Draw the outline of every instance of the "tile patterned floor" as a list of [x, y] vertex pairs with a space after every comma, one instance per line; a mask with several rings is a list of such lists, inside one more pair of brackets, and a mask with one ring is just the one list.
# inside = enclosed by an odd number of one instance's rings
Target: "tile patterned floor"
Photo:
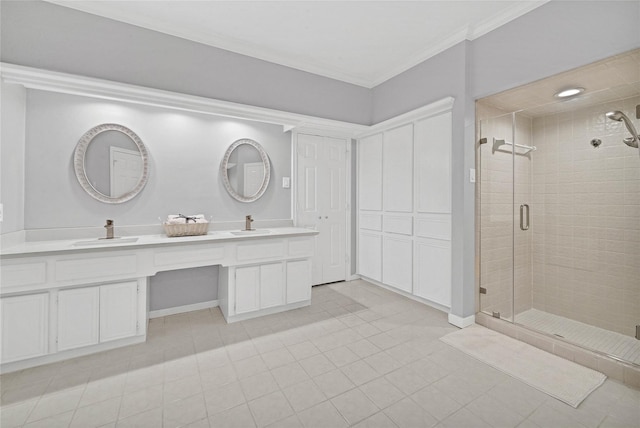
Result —
[[311, 307], [228, 325], [217, 308], [151, 320], [147, 343], [0, 376], [1, 388], [0, 427], [20, 427], [290, 427], [538, 427], [640, 427], [640, 392], [609, 379], [576, 410], [442, 343], [438, 338], [456, 329], [447, 323], [445, 314], [362, 281], [314, 287]]

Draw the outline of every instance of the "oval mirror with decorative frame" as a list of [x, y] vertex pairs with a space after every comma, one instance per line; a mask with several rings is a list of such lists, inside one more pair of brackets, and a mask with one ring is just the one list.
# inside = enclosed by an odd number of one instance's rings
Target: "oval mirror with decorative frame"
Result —
[[105, 123], [92, 128], [83, 135], [76, 146], [74, 153], [74, 168], [75, 174], [81, 186], [91, 197], [105, 203], [115, 204], [125, 202], [135, 197], [144, 187], [148, 180], [149, 171], [147, 150], [140, 138], [130, 128], [117, 124]]
[[270, 179], [270, 161], [265, 151], [261, 145], [253, 140], [244, 138], [235, 141], [226, 151], [221, 164], [221, 174], [224, 186], [230, 195], [238, 201], [247, 203], [255, 201], [261, 197], [265, 192], [268, 186]]

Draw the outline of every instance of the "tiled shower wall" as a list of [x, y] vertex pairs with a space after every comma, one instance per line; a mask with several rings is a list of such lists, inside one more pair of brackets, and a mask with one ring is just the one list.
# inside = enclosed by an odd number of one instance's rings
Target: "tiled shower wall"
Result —
[[[526, 203], [531, 205], [531, 154], [524, 155], [518, 154], [513, 159], [510, 147], [504, 146], [493, 151], [493, 137], [513, 142], [513, 120], [511, 115], [487, 106], [478, 105], [478, 115], [480, 119], [480, 135], [489, 141], [479, 147], [480, 197], [480, 283], [488, 292], [480, 296], [480, 310], [488, 313], [499, 312], [502, 318], [512, 320], [514, 288], [515, 282], [515, 308], [517, 313], [531, 308], [531, 235], [531, 230], [524, 232], [519, 229], [519, 205]], [[516, 114], [515, 140], [518, 144], [531, 145], [532, 120]], [[522, 153], [522, 149], [516, 149], [518, 153]]]
[[[533, 155], [533, 174], [531, 211], [533, 264], [533, 307], [548, 312], [628, 335], [635, 336], [635, 326], [640, 323], [640, 157], [638, 151], [623, 144], [622, 139], [630, 135], [622, 123], [606, 119], [605, 112], [612, 110], [623, 110], [637, 126], [634, 107], [640, 103], [640, 96], [578, 110], [533, 119], [533, 143], [538, 149]], [[599, 148], [592, 147], [590, 141], [596, 137], [603, 141]]]

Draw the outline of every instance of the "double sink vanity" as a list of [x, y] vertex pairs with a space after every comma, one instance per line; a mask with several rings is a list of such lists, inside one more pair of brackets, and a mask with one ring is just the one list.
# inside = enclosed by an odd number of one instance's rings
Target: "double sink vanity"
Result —
[[164, 235], [131, 236], [112, 239], [56, 240], [25, 242], [3, 247], [0, 256], [2, 286], [0, 300], [2, 307], [2, 372], [10, 371], [145, 341], [148, 316], [149, 278], [159, 272], [204, 266], [219, 265], [218, 300], [220, 308], [228, 323], [309, 305], [311, 296], [311, 261], [316, 231], [291, 226], [266, 229], [226, 231], [213, 231], [206, 235], [171, 238]]
[[[112, 220], [107, 220], [107, 239], [98, 239], [104, 232], [103, 228], [58, 227], [54, 220], [48, 228], [36, 227], [3, 235], [0, 251], [0, 289], [1, 337], [0, 372], [9, 372], [146, 341], [149, 314], [150, 278], [160, 272], [219, 265], [217, 278], [211, 278], [211, 287], [218, 287], [217, 302], [227, 322], [234, 322], [309, 305], [311, 297], [311, 261], [317, 231], [293, 227], [268, 227], [252, 230], [251, 217], [247, 216], [245, 230], [221, 230], [207, 231], [210, 225], [201, 214], [191, 217], [170, 215], [185, 219], [186, 230], [191, 219], [204, 227], [202, 231], [170, 234], [172, 223], [165, 223], [163, 235], [159, 226], [123, 226], [124, 236], [114, 237]], [[91, 128], [80, 137], [73, 154], [73, 170], [78, 183], [69, 182], [69, 189], [79, 184], [89, 198], [71, 202], [80, 207], [72, 215], [83, 224], [95, 222], [95, 200], [109, 206], [104, 212], [126, 222], [131, 206], [117, 207], [137, 197], [144, 189], [150, 177], [150, 155], [140, 137], [128, 127], [113, 123], [102, 123]], [[196, 191], [189, 199], [180, 194], [179, 203], [194, 206], [210, 212], [223, 203], [227, 208], [226, 217], [245, 210], [245, 204], [253, 202], [266, 194], [271, 175], [270, 159], [262, 146], [250, 138], [239, 138], [228, 147], [219, 166], [219, 179], [229, 195], [208, 193], [208, 199]], [[137, 200], [136, 211], [138, 218], [153, 219], [154, 204], [161, 197], [168, 207], [178, 204], [159, 193], [153, 199]], [[292, 220], [265, 220], [265, 225], [292, 226]], [[173, 284], [187, 294], [191, 291], [187, 280]], [[215, 229], [238, 228], [239, 224], [219, 222]], [[279, 203], [272, 186], [268, 204]], [[175, 312], [191, 309], [183, 306]]]

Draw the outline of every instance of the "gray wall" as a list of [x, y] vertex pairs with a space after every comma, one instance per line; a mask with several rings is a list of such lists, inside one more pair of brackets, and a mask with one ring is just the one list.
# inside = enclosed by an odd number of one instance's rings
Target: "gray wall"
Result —
[[0, 59], [4, 62], [105, 79], [274, 109], [363, 124], [369, 124], [371, 95], [368, 89], [179, 38], [40, 1], [13, 1], [1, 0], [0, 5]]
[[210, 301], [218, 299], [218, 266], [207, 266], [198, 268], [161, 272], [152, 277], [150, 283], [150, 310], [158, 310]]
[[472, 69], [468, 72], [470, 83], [470, 95], [479, 98], [537, 80], [636, 48], [640, 46], [640, 1], [552, 1], [485, 35], [472, 43], [471, 58]]
[[[35, 90], [27, 90], [26, 134], [25, 229], [102, 226], [106, 218], [114, 218], [116, 225], [142, 225], [159, 223], [158, 217], [164, 218], [170, 214], [203, 214], [217, 221], [243, 220], [246, 214], [253, 214], [258, 220], [291, 218], [291, 189], [283, 189], [280, 185], [283, 176], [291, 177], [291, 133], [283, 133], [280, 126], [213, 116]], [[150, 172], [148, 184], [137, 197], [123, 204], [105, 204], [91, 198], [80, 186], [73, 171], [73, 153], [78, 140], [87, 130], [101, 123], [117, 123], [128, 127], [140, 137], [149, 152]], [[223, 186], [219, 171], [220, 163], [229, 145], [240, 138], [250, 138], [260, 143], [270, 157], [272, 172], [271, 183], [262, 198], [249, 205], [236, 201], [230, 197]]]
[[26, 90], [21, 86], [6, 84], [2, 82], [0, 86], [0, 169], [1, 173], [0, 182], [0, 201], [4, 206], [4, 220], [0, 224], [0, 233], [4, 234], [24, 230], [24, 206], [25, 130], [25, 116]]

